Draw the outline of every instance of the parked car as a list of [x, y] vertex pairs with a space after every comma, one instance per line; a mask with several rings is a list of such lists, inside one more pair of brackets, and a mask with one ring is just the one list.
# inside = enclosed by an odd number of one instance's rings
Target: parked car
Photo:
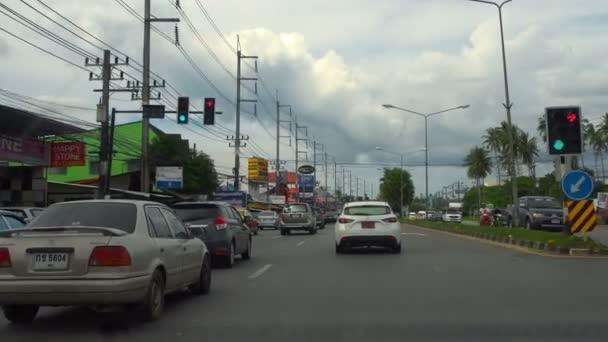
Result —
[[311, 207], [306, 203], [293, 203], [284, 207], [283, 212], [280, 217], [280, 227], [281, 235], [289, 235], [293, 230], [308, 231], [311, 235], [317, 233], [317, 227], [315, 215]]
[[0, 210], [9, 211], [13, 212], [18, 215], [25, 220], [26, 224], [27, 223], [31, 222], [34, 218], [38, 216], [43, 212], [45, 208], [35, 207], [2, 207]]
[[[528, 229], [538, 229], [563, 230], [565, 224], [563, 216], [563, 210], [561, 202], [552, 197], [532, 196], [524, 196], [519, 199], [519, 224]], [[510, 227], [513, 223], [513, 209], [510, 207], [509, 215], [507, 222]]]
[[239, 213], [243, 222], [248, 226], [251, 232], [255, 235], [257, 235], [259, 230], [259, 224], [257, 220], [249, 210], [242, 208], [236, 209]]
[[251, 258], [252, 244], [251, 232], [250, 227], [243, 222], [241, 216], [236, 209], [229, 204], [224, 202], [182, 202], [171, 205], [177, 215], [189, 228], [195, 236], [204, 241], [212, 256], [213, 261], [228, 268], [233, 267], [236, 255], [240, 254], [242, 259], [247, 260]]
[[450, 222], [461, 223], [462, 221], [462, 214], [459, 210], [451, 209], [447, 209], [442, 216], [442, 221], [445, 222]]
[[425, 220], [426, 218], [426, 212], [424, 211], [418, 211], [417, 214], [417, 219], [421, 220]]
[[7, 319], [14, 323], [28, 323], [34, 319], [40, 306], [86, 305], [96, 308], [128, 304], [140, 304], [142, 316], [149, 320], [159, 319], [163, 311], [165, 294], [183, 289], [187, 286], [193, 293], [204, 294], [210, 291], [211, 273], [209, 253], [204, 243], [190, 234], [184, 225], [167, 206], [153, 202], [122, 200], [93, 200], [68, 202], [53, 204], [32, 223], [23, 229], [0, 231], [0, 304]]
[[315, 217], [317, 228], [322, 229], [326, 228], [325, 227], [325, 215], [322, 209], [320, 208], [313, 208], [314, 214], [315, 212]]
[[337, 220], [340, 213], [336, 211], [327, 211], [325, 215], [325, 222], [328, 223], [335, 223]]
[[401, 233], [401, 227], [398, 218], [393, 212], [389, 204], [385, 202], [369, 201], [363, 202], [353, 202], [346, 205], [342, 214], [341, 214], [335, 227], [335, 239], [336, 253], [343, 253], [349, 248], [367, 246], [378, 246], [390, 248], [393, 253], [400, 253], [402, 248]]
[[442, 221], [443, 217], [443, 212], [441, 211], [435, 211], [437, 212], [433, 212], [429, 219], [431, 221], [437, 222]]
[[268, 210], [270, 211], [263, 211], [258, 214], [258, 217], [259, 227], [262, 231], [264, 228], [270, 228], [279, 229], [279, 215], [277, 212]]
[[415, 212], [410, 212], [408, 216], [409, 219], [412, 220], [416, 220], [417, 216]]
[[22, 216], [14, 212], [10, 211], [0, 210], [0, 231], [6, 230], [13, 229], [23, 228], [27, 223]]

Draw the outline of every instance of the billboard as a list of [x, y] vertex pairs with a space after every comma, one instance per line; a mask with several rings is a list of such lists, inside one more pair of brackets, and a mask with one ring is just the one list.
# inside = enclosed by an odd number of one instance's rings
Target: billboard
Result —
[[315, 176], [313, 175], [306, 175], [300, 174], [299, 177], [299, 181], [298, 183], [300, 191], [301, 192], [305, 193], [310, 192], [314, 192], [315, 187], [316, 183]]
[[156, 167], [156, 188], [173, 189], [181, 189], [183, 185], [183, 167]]
[[51, 142], [51, 167], [85, 166], [86, 149], [86, 145], [82, 142]]
[[243, 192], [219, 192], [213, 194], [214, 201], [220, 201], [229, 203], [235, 207], [240, 208], [246, 208], [246, 194]]
[[250, 181], [267, 182], [268, 180], [268, 160], [261, 158], [253, 157], [248, 159], [248, 178]]
[[38, 165], [48, 165], [49, 160], [48, 157], [48, 145], [38, 140], [0, 134], [0, 161], [13, 161]]

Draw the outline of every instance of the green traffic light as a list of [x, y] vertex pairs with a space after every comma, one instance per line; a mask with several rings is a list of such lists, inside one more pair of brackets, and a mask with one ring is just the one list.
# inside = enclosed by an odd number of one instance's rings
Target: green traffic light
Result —
[[555, 141], [553, 144], [554, 149], [557, 151], [561, 151], [565, 147], [565, 143], [560, 139], [556, 140]]
[[178, 119], [179, 122], [181, 123], [185, 123], [187, 121], [187, 117], [186, 114], [179, 114]]

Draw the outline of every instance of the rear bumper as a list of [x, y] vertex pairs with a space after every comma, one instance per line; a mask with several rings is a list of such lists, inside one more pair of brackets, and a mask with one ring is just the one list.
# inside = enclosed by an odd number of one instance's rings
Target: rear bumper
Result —
[[302, 224], [303, 223], [295, 224], [296, 223], [292, 224], [282, 223], [280, 225], [280, 229], [297, 230], [308, 230], [313, 229], [315, 228], [314, 224], [310, 224], [306, 223]]
[[150, 275], [132, 278], [108, 280], [104, 279], [99, 280], [0, 280], [0, 305], [54, 305], [58, 306], [71, 305], [121, 304], [135, 303], [143, 301], [150, 281]]
[[401, 243], [400, 239], [392, 235], [375, 235], [365, 236], [361, 235], [359, 236], [344, 236], [340, 238], [339, 242], [340, 246], [347, 247], [379, 246], [384, 247], [392, 247], [400, 245]]
[[206, 246], [212, 256], [219, 255], [228, 255], [230, 249], [231, 241], [227, 238], [228, 239], [216, 240], [204, 240]]

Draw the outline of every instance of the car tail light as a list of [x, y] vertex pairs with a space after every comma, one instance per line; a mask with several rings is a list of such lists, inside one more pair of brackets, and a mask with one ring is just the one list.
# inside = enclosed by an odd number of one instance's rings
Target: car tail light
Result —
[[10, 253], [8, 249], [9, 248], [0, 248], [0, 268], [3, 267], [11, 267], [11, 262]]
[[122, 246], [98, 246], [93, 249], [89, 261], [89, 266], [99, 266], [106, 267], [127, 266], [131, 265], [131, 259], [129, 254], [126, 248]]
[[391, 217], [389, 218], [384, 219], [381, 221], [389, 223], [394, 223], [398, 222], [397, 218], [395, 217]]
[[228, 223], [224, 217], [220, 215], [216, 217], [214, 223], [216, 231], [217, 230], [223, 230], [227, 229], [228, 225]]
[[354, 221], [355, 220], [344, 218], [340, 218], [338, 221], [339, 223], [344, 224], [350, 223]]

